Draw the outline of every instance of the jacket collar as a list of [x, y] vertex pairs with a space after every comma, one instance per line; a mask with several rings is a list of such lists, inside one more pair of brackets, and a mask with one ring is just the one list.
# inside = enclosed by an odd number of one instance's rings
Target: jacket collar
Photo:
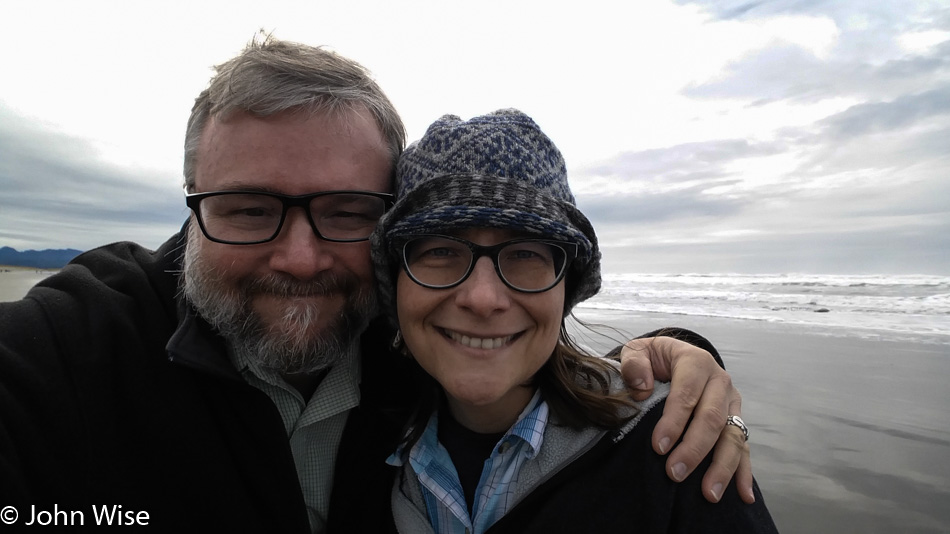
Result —
[[180, 320], [177, 328], [166, 345], [167, 354], [170, 361], [206, 373], [224, 378], [243, 382], [241, 375], [234, 367], [228, 357], [226, 342], [205, 320], [199, 317], [193, 307], [182, 298], [179, 302], [179, 314]]
[[197, 312], [180, 291], [183, 268], [184, 249], [187, 245], [187, 235], [191, 218], [184, 222], [179, 233], [172, 237], [161, 249], [172, 248], [176, 254], [164, 254], [163, 257], [172, 259], [174, 265], [166, 266], [168, 272], [175, 273], [176, 291], [174, 298], [177, 309], [178, 325], [166, 344], [166, 353], [171, 362], [219, 377], [244, 382], [239, 373], [233, 366], [228, 356], [226, 342], [207, 321], [198, 316]]

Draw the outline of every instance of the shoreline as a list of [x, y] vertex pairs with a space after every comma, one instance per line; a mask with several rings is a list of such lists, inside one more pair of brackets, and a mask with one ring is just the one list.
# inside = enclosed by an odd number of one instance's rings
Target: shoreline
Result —
[[51, 273], [56, 272], [62, 268], [42, 268], [38, 267], [26, 266], [12, 265], [0, 264], [0, 272], [30, 271], [39, 271]]
[[929, 329], [917, 329], [909, 328], [905, 325], [882, 325], [850, 324], [846, 322], [829, 321], [825, 322], [810, 322], [795, 320], [778, 320], [758, 317], [723, 315], [712, 313], [676, 313], [660, 311], [635, 311], [606, 307], [588, 307], [578, 306], [574, 311], [575, 315], [582, 319], [596, 323], [605, 322], [609, 323], [626, 318], [632, 322], [640, 321], [661, 326], [679, 326], [696, 330], [684, 325], [695, 324], [716, 326], [729, 322], [756, 327], [770, 328], [774, 326], [782, 328], [797, 329], [811, 334], [836, 337], [845, 337], [876, 341], [923, 343], [939, 345], [950, 345], [950, 331], [936, 331]]

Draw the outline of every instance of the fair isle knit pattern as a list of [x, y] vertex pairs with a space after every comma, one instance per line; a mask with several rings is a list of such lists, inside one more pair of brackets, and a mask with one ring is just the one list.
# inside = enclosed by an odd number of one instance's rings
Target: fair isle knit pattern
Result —
[[[402, 236], [473, 227], [505, 228], [578, 244], [580, 261], [589, 262], [592, 246], [584, 231], [571, 224], [566, 214], [583, 216], [572, 205], [552, 197], [518, 179], [472, 175], [454, 175], [434, 178], [412, 190], [413, 207], [403, 203], [405, 213], [393, 213], [388, 235], [391, 242]], [[417, 206], [426, 206], [423, 211]]]
[[401, 156], [397, 168], [395, 205], [384, 215], [371, 239], [382, 309], [394, 316], [393, 297], [396, 273], [400, 266], [400, 247], [406, 236], [476, 227], [501, 228], [578, 244], [578, 258], [571, 264], [566, 283], [565, 315], [579, 302], [595, 294], [600, 288], [600, 254], [595, 233], [588, 219], [578, 210], [567, 180], [566, 166], [559, 150], [530, 117], [517, 110], [502, 110], [466, 121], [448, 114], [430, 126], [423, 138], [409, 146]]
[[445, 115], [430, 126], [423, 138], [408, 148], [401, 157], [398, 165], [397, 198], [401, 198], [422, 184], [440, 176], [474, 174], [496, 178], [513, 178], [573, 205], [575, 201], [568, 184], [565, 162], [560, 152], [531, 118], [517, 110], [500, 110], [465, 122], [455, 115]]

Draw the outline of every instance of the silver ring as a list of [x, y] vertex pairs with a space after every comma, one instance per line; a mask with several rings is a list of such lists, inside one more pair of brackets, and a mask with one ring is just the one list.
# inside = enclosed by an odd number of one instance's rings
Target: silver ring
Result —
[[731, 415], [727, 417], [726, 424], [735, 426], [739, 428], [742, 432], [746, 442], [749, 438], [749, 429], [740, 417], [736, 415]]

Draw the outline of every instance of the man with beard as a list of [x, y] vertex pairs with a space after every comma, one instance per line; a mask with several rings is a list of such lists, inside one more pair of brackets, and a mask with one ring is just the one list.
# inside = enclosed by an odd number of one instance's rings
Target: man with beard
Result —
[[[389, 204], [394, 163], [404, 145], [404, 127], [392, 105], [361, 65], [324, 50], [265, 38], [224, 64], [197, 99], [186, 131], [184, 172], [187, 203], [194, 213], [179, 232], [154, 252], [125, 241], [90, 251], [32, 289], [22, 301], [0, 305], [0, 499], [5, 523], [15, 524], [41, 509], [94, 524], [146, 525], [161, 531], [200, 529], [223, 531], [324, 532], [335, 520], [388, 507], [389, 477], [384, 462], [398, 438], [414, 393], [402, 387], [407, 363], [391, 349], [392, 331], [378, 321], [367, 237]], [[725, 416], [739, 413], [740, 397], [711, 355], [716, 351], [702, 336], [671, 328], [663, 336], [632, 341], [625, 350], [624, 378], [640, 387], [635, 397], [650, 393], [653, 367], [676, 368], [669, 405], [653, 439], [658, 452], [669, 455], [669, 476], [681, 481], [716, 443], [717, 458], [703, 481], [706, 498], [716, 502], [735, 471], [737, 488], [745, 499], [752, 498], [748, 448], [738, 428], [725, 425]], [[672, 448], [693, 416], [682, 445]]]

